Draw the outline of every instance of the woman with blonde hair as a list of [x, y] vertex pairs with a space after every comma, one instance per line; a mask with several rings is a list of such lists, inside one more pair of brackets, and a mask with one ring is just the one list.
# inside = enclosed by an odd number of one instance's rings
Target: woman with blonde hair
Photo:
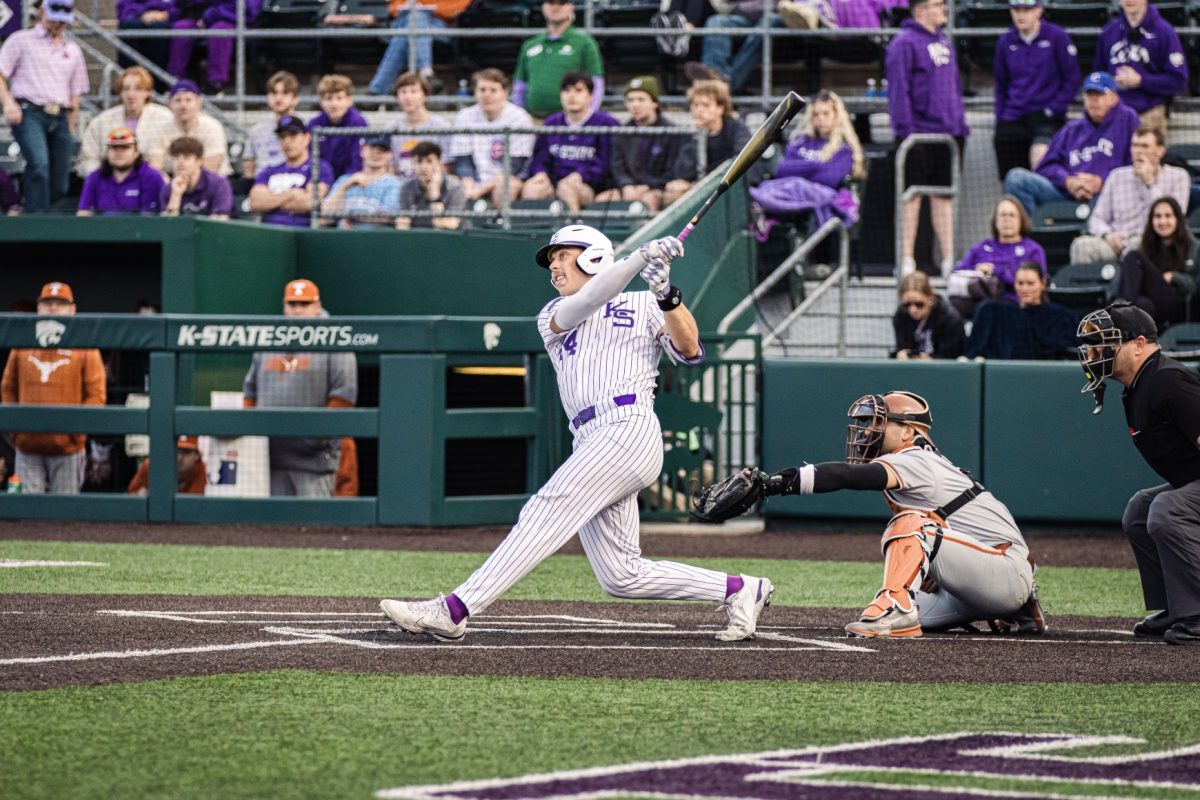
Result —
[[914, 359], [953, 359], [963, 354], [965, 332], [962, 318], [954, 308], [934, 292], [927, 274], [917, 271], [902, 278], [899, 289], [900, 305], [892, 318], [895, 337], [894, 357], [901, 360]]
[[760, 241], [765, 241], [771, 229], [781, 218], [812, 210], [819, 226], [836, 213], [847, 224], [853, 224], [858, 219], [858, 202], [846, 188], [847, 180], [863, 178], [865, 174], [863, 152], [849, 115], [841, 98], [833, 91], [821, 90], [807, 107], [804, 123], [790, 141], [776, 169], [774, 177], [749, 190], [752, 200], [753, 230]]

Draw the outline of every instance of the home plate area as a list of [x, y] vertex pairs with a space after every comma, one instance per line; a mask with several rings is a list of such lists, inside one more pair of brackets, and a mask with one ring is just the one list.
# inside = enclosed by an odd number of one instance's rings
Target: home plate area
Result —
[[712, 638], [725, 624], [724, 613], [704, 604], [501, 601], [471, 621], [463, 641], [451, 644], [405, 633], [382, 616], [374, 599], [330, 598], [3, 595], [0, 600], [7, 635], [0, 641], [0, 689], [15, 690], [287, 668], [385, 673], [711, 679], [890, 680], [901, 674], [914, 681], [1085, 681], [1098, 683], [1196, 680], [1200, 671], [1187, 649], [1132, 638], [1128, 620], [1052, 617], [1051, 632], [1038, 638], [987, 634], [931, 634], [913, 640], [846, 639], [841, 627], [854, 610], [771, 607], [752, 641], [727, 643]]

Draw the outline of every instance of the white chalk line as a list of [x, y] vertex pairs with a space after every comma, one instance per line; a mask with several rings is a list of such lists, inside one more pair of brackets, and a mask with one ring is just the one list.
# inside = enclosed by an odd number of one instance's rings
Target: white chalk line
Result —
[[249, 650], [268, 647], [293, 646], [313, 643], [300, 640], [290, 639], [239, 643], [235, 644], [199, 646], [191, 647], [85, 653], [77, 653], [62, 655], [0, 659], [0, 666], [22, 665], [78, 661], [156, 657], [186, 654], [196, 654], [228, 651]]
[[111, 566], [107, 563], [101, 562], [79, 561], [62, 561], [28, 560], [0, 559], [0, 568], [29, 568], [52, 567], [106, 567]]

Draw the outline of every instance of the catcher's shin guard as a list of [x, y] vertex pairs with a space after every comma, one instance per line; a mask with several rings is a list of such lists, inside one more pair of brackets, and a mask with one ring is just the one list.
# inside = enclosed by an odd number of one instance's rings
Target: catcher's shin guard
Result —
[[[863, 612], [861, 620], [875, 620], [884, 616], [893, 608], [907, 615], [914, 610], [914, 592], [924, 579], [928, 566], [925, 540], [932, 533], [936, 533], [937, 522], [931, 517], [919, 511], [905, 510], [893, 517], [883, 535], [881, 545], [884, 556], [884, 576], [883, 585], [873, 601]], [[920, 629], [918, 624], [913, 634], [894, 631], [891, 635], [920, 635]]]

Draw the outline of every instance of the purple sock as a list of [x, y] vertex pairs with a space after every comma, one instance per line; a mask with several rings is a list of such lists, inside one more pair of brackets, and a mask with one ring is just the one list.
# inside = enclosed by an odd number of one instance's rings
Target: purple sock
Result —
[[726, 589], [726, 600], [728, 598], [742, 589], [744, 585], [743, 579], [739, 576], [729, 574], [727, 576]]
[[465, 605], [455, 594], [452, 593], [445, 598], [452, 622], [457, 625], [459, 623], [469, 615], [469, 611]]

